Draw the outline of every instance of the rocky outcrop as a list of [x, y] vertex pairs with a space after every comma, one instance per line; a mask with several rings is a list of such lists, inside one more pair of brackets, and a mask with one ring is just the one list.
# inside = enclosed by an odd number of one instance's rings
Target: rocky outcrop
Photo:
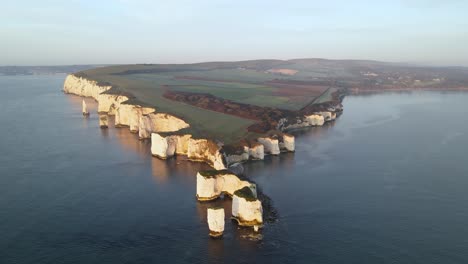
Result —
[[134, 106], [133, 105], [125, 104], [120, 104], [120, 106], [116, 109], [115, 120], [115, 125], [116, 127], [129, 126], [130, 124], [130, 117]]
[[164, 137], [159, 134], [155, 133], [154, 132], [151, 136], [151, 151], [152, 155], [158, 157], [162, 159], [170, 158], [170, 157], [174, 156], [176, 150], [177, 142], [177, 137], [175, 136], [168, 136]]
[[100, 85], [95, 81], [90, 80], [70, 74], [66, 78], [64, 84], [63, 91], [66, 93], [73, 94], [86, 97], [91, 97], [98, 101], [98, 95], [112, 88], [111, 86], [105, 85]]
[[174, 156], [175, 154], [186, 155], [191, 161], [201, 161], [205, 162], [214, 168], [219, 170], [226, 169], [224, 158], [220, 151], [220, 147], [210, 140], [204, 139], [194, 139], [189, 135], [168, 135], [157, 133], [152, 133], [151, 140], [151, 151], [153, 155], [165, 159]]
[[163, 113], [148, 113], [150, 114], [140, 116], [139, 129], [139, 137], [143, 139], [144, 138], [149, 138], [151, 135], [151, 133], [166, 132], [175, 132], [188, 127], [190, 125], [181, 119], [171, 115]]
[[281, 151], [286, 152], [294, 152], [295, 150], [295, 137], [291, 135], [283, 133], [279, 138], [279, 147]]
[[280, 154], [279, 142], [278, 138], [270, 137], [262, 137], [257, 139], [259, 143], [263, 145], [265, 154], [278, 155]]
[[230, 150], [224, 150], [224, 155], [226, 163], [228, 166], [233, 164], [245, 162], [245, 161], [249, 160], [249, 147], [244, 145], [245, 146], [240, 146], [233, 148], [228, 149]]
[[312, 114], [312, 115], [305, 116], [305, 119], [308, 125], [311, 126], [323, 126], [323, 125], [325, 121], [323, 116], [321, 115], [316, 114]]
[[82, 114], [85, 116], [89, 116], [90, 114], [88, 108], [87, 110], [87, 105], [84, 99], [82, 101]]
[[224, 208], [219, 208], [215, 207], [213, 208], [208, 208], [207, 211], [207, 220], [210, 232], [209, 235], [214, 238], [220, 237], [223, 235], [225, 224], [225, 215]]
[[251, 159], [256, 160], [263, 160], [264, 158], [264, 145], [258, 142], [253, 142], [255, 143], [251, 143], [249, 150], [249, 155]]
[[120, 107], [121, 103], [127, 101], [129, 98], [126, 96], [117, 95], [111, 94], [99, 94], [97, 99], [98, 103], [98, 112], [104, 112], [109, 114], [107, 115], [114, 115], [116, 114], [116, 110]]
[[237, 221], [240, 226], [251, 226], [255, 228], [261, 227], [263, 224], [263, 210], [261, 201], [260, 201], [249, 187], [244, 187], [234, 193], [232, 204], [232, 214], [233, 218]]
[[217, 199], [222, 194], [226, 194], [232, 197], [236, 191], [245, 187], [251, 188], [252, 190], [256, 190], [255, 184], [239, 179], [239, 177], [233, 174], [226, 170], [212, 170], [208, 171], [204, 171], [197, 173], [197, 192], [196, 196], [199, 201], [207, 201]]
[[214, 168], [218, 170], [226, 169], [226, 164], [225, 166], [224, 158], [220, 151], [220, 147], [217, 144], [210, 140], [204, 139], [196, 139], [190, 138], [188, 143], [187, 152], [187, 156], [190, 160], [197, 161], [204, 161]]
[[327, 111], [322, 111], [324, 112], [320, 112], [316, 113], [324, 117], [325, 122], [330, 121], [332, 121], [336, 119], [336, 114], [335, 112]]
[[99, 124], [100, 128], [108, 128], [108, 115], [105, 113], [99, 113]]

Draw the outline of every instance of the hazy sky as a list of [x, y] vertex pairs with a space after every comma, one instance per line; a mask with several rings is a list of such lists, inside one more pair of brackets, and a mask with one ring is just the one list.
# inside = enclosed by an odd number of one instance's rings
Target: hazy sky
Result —
[[367, 59], [449, 65], [468, 65], [468, 0], [443, 0], [359, 1], [267, 0], [166, 0], [0, 0], [0, 65], [106, 64], [123, 63], [177, 63], [219, 60], [237, 60], [267, 58], [281, 59], [315, 57], [337, 59]]

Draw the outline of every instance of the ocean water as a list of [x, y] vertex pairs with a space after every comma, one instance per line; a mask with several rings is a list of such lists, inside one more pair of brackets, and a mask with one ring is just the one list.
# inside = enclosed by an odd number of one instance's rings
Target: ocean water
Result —
[[[61, 89], [65, 75], [45, 76], [0, 76], [0, 263], [100, 263], [389, 263], [434, 264], [468, 263], [468, 121], [468, 93], [446, 92], [394, 93], [347, 97], [344, 102], [345, 112], [337, 121], [321, 128], [313, 128], [295, 132], [297, 152], [245, 164], [247, 176], [256, 182], [272, 200], [279, 215], [277, 222], [266, 225], [262, 232], [263, 240], [256, 241], [249, 238], [251, 231], [239, 228], [227, 219], [224, 238], [219, 240], [209, 239], [206, 221], [206, 204], [195, 201], [196, 171], [208, 168], [203, 164], [190, 162], [181, 157], [164, 161], [151, 157], [149, 142], [140, 141], [126, 129], [99, 129], [95, 103], [87, 100], [94, 112], [86, 119], [81, 114], [81, 97], [62, 94]], [[215, 202], [230, 211], [230, 200]]]

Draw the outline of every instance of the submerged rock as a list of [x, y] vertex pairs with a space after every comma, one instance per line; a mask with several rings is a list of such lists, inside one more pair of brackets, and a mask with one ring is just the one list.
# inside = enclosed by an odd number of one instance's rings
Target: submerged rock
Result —
[[207, 211], [207, 219], [210, 232], [209, 234], [210, 236], [215, 238], [220, 237], [223, 235], [225, 224], [225, 215], [224, 208], [219, 208], [216, 207], [212, 208], [208, 208]]

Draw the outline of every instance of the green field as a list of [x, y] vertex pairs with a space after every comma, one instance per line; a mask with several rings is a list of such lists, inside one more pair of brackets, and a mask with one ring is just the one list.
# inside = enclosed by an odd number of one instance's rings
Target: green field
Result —
[[[305, 71], [304, 66], [298, 65], [290, 61], [265, 60], [264, 61], [225, 62], [202, 63], [198, 64], [138, 65], [126, 65], [97, 68], [76, 73], [76, 75], [90, 79], [102, 84], [110, 84], [113, 88], [107, 93], [130, 95], [132, 103], [155, 107], [158, 112], [170, 113], [187, 121], [192, 127], [188, 130], [196, 137], [204, 137], [218, 139], [226, 143], [230, 143], [254, 135], [247, 131], [247, 127], [257, 122], [257, 121], [206, 109], [168, 99], [163, 96], [166, 91], [177, 92], [185, 92], [197, 94], [207, 94], [234, 102], [262, 107], [275, 108], [290, 110], [299, 110], [312, 102], [322, 94], [320, 102], [329, 99], [326, 85], [314, 85], [316, 70]], [[299, 71], [294, 75], [267, 72], [271, 69], [296, 69]], [[291, 81], [296, 83], [290, 85]]]

